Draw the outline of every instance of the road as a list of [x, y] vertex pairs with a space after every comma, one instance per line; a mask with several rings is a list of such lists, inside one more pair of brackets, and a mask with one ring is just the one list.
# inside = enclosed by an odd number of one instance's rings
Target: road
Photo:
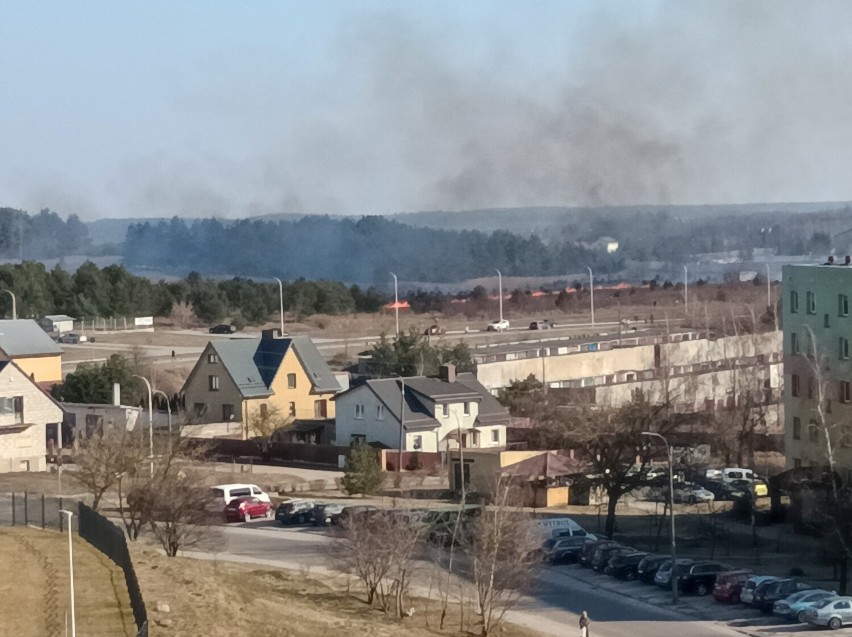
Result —
[[[523, 599], [510, 615], [511, 621], [538, 630], [544, 634], [559, 636], [569, 635], [576, 629], [579, 613], [587, 609], [593, 622], [590, 632], [602, 637], [658, 637], [662, 635], [687, 635], [691, 637], [742, 637], [742, 633], [712, 621], [703, 621], [628, 598], [593, 586], [571, 575], [571, 567], [544, 568], [538, 576], [540, 585], [536, 593]], [[334, 561], [333, 551], [336, 539], [324, 530], [311, 527], [278, 527], [266, 520], [225, 526], [221, 552], [214, 555], [217, 559], [263, 564], [294, 569], [310, 569], [320, 572], [332, 569]], [[192, 556], [210, 558], [214, 556], [188, 553]], [[431, 563], [424, 563], [424, 568], [429, 568]]]

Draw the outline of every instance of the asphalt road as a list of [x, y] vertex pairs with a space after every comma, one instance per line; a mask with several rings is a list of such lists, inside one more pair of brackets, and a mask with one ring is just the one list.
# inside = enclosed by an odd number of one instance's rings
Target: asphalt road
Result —
[[[571, 576], [569, 567], [544, 568], [540, 573], [538, 591], [523, 600], [511, 613], [510, 620], [551, 635], [576, 635], [578, 617], [582, 610], [588, 611], [593, 623], [590, 633], [598, 637], [658, 637], [662, 635], [687, 635], [691, 637], [729, 637], [743, 634], [714, 622], [691, 619], [661, 607], [654, 607], [592, 586]], [[222, 552], [217, 553], [218, 559], [262, 563], [291, 568], [335, 568], [333, 550], [336, 540], [326, 529], [310, 527], [279, 527], [269, 520], [225, 526]]]

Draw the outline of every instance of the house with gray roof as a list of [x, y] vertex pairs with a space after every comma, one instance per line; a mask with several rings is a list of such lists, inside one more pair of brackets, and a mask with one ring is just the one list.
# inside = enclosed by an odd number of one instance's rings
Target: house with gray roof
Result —
[[443, 452], [460, 446], [467, 448], [498, 448], [506, 446], [506, 428], [510, 419], [508, 411], [483, 387], [472, 373], [456, 373], [453, 365], [442, 366], [439, 377], [418, 377], [374, 379], [340, 394], [336, 398], [336, 444], [344, 446], [359, 442], [396, 449], [402, 444], [402, 451]]
[[54, 384], [62, 381], [62, 373], [61, 366], [63, 349], [46, 334], [33, 319], [18, 319], [16, 320], [0, 320], [0, 360], [12, 360], [35, 382], [44, 388], [48, 388]]
[[259, 339], [236, 338], [216, 340], [208, 343], [181, 390], [187, 421], [198, 423], [242, 422], [244, 438], [269, 434], [256, 431], [261, 421], [283, 425], [294, 419], [304, 420], [334, 418], [335, 406], [331, 399], [343, 388], [310, 338], [306, 336], [276, 338], [273, 330], [269, 330]]

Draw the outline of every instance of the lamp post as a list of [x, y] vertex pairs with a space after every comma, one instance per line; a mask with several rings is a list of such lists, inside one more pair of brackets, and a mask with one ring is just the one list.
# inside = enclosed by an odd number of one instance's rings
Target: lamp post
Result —
[[161, 390], [154, 389], [152, 393], [161, 395], [165, 399], [166, 403], [167, 411], [167, 418], [169, 438], [169, 448], [171, 451], [172, 439], [172, 414], [170, 406], [170, 401], [168, 396]]
[[398, 288], [398, 279], [396, 273], [390, 272], [391, 276], [393, 277], [394, 283], [394, 295], [395, 321], [396, 337], [399, 338], [399, 311]]
[[688, 313], [688, 270], [687, 265], [683, 265], [684, 277], [684, 301], [685, 313]]
[[499, 269], [494, 269], [498, 276], [498, 295], [499, 313], [499, 317], [500, 331], [503, 331], [502, 323], [503, 321], [503, 297], [502, 274]]
[[770, 265], [765, 263], [766, 273], [767, 300], [767, 308], [772, 308], [771, 288], [771, 284]]
[[284, 337], [284, 317], [283, 294], [283, 284], [282, 280], [277, 277], [272, 277], [278, 282], [279, 290], [279, 309], [280, 319], [279, 336]]
[[145, 382], [148, 393], [148, 414], [149, 436], [149, 449], [150, 471], [151, 478], [154, 474], [154, 464], [153, 441], [153, 414], [152, 403], [153, 393], [152, 386], [149, 380], [142, 376], [133, 374], [132, 376]]
[[593, 272], [590, 266], [585, 267], [589, 274], [590, 284], [591, 313], [591, 323], [593, 327], [595, 324], [594, 297], [594, 285]]
[[71, 637], [76, 637], [75, 597], [74, 586], [73, 554], [72, 529], [71, 519], [74, 513], [69, 510], [61, 509], [59, 513], [67, 515], [68, 541], [69, 562], [70, 584], [70, 599], [71, 621]]
[[678, 597], [677, 563], [676, 550], [675, 515], [673, 506], [674, 502], [673, 494], [674, 492], [673, 483], [673, 459], [672, 450], [666, 438], [661, 434], [654, 432], [641, 432], [642, 436], [656, 437], [661, 439], [665, 445], [667, 453], [669, 474], [671, 528], [670, 526], [672, 563], [671, 568], [671, 577], [672, 595], [673, 603], [677, 603]]
[[15, 294], [11, 291], [7, 289], [3, 289], [2, 291], [10, 295], [12, 300], [12, 319], [15, 320], [17, 319], [16, 308], [16, 299]]

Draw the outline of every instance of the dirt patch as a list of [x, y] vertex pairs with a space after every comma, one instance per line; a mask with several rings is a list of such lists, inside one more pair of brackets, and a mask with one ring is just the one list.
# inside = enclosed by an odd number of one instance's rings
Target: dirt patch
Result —
[[[0, 564], [14, 565], [14, 577], [0, 578], [0, 612], [3, 634], [18, 637], [59, 637], [65, 634], [65, 617], [70, 608], [70, 595], [67, 536], [55, 531], [42, 531], [34, 529], [0, 529]], [[105, 637], [135, 636], [136, 632], [123, 573], [116, 565], [86, 542], [75, 536], [73, 540], [74, 552], [76, 623], [78, 634]]]

